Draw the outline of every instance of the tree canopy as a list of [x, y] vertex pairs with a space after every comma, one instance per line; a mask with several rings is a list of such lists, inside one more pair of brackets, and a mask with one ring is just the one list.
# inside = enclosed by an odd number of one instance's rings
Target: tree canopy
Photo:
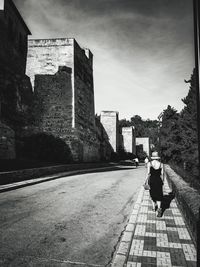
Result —
[[133, 115], [130, 120], [123, 119], [119, 121], [119, 124], [120, 128], [125, 127], [135, 126], [135, 131], [136, 137], [149, 137], [150, 139], [150, 143], [157, 147], [158, 143], [158, 122], [157, 120], [153, 120], [147, 119], [148, 120], [143, 120], [141, 116], [137, 115]]
[[172, 161], [177, 164], [184, 166], [184, 168], [191, 172], [194, 176], [198, 176], [198, 164], [199, 166], [198, 157], [198, 145], [197, 122], [197, 105], [196, 94], [195, 71], [193, 71], [190, 81], [185, 81], [190, 84], [189, 92], [186, 97], [182, 100], [185, 106], [179, 114], [173, 107], [169, 106], [163, 111], [162, 122], [162, 126], [160, 132], [160, 138], [161, 150], [163, 159], [167, 162]]

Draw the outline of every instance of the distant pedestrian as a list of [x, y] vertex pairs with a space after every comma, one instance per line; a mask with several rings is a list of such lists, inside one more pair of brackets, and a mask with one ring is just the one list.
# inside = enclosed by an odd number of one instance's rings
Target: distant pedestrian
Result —
[[151, 160], [147, 165], [147, 175], [146, 180], [148, 183], [150, 187], [150, 196], [152, 200], [153, 204], [153, 208], [156, 212], [157, 210], [157, 217], [161, 217], [162, 215], [161, 201], [163, 200], [163, 193], [164, 173], [164, 169], [163, 165], [160, 161], [160, 157], [158, 155], [158, 151], [157, 153], [156, 151], [152, 153]]
[[147, 167], [149, 160], [149, 158], [147, 156], [144, 161], [145, 163], [145, 167]]
[[139, 161], [137, 157], [134, 159], [136, 165], [136, 169], [139, 165]]

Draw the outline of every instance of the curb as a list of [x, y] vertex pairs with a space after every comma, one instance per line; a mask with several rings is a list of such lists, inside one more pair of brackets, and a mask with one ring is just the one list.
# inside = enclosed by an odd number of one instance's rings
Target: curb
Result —
[[118, 247], [112, 261], [111, 266], [112, 267], [120, 267], [125, 266], [126, 262], [127, 262], [130, 249], [134, 235], [136, 223], [141, 202], [143, 197], [144, 191], [143, 185], [139, 192], [137, 199], [135, 203], [131, 214], [128, 222], [121, 238], [119, 242]]
[[33, 185], [57, 179], [62, 178], [66, 176], [70, 176], [75, 175], [88, 173], [96, 171], [96, 172], [106, 170], [112, 169], [118, 166], [111, 166], [107, 167], [102, 167], [90, 169], [77, 170], [73, 171], [63, 172], [56, 175], [52, 175], [45, 177], [41, 178], [37, 178], [20, 182], [10, 184], [2, 185], [0, 187], [0, 193], [1, 193], [17, 189], [25, 187], [31, 185]]

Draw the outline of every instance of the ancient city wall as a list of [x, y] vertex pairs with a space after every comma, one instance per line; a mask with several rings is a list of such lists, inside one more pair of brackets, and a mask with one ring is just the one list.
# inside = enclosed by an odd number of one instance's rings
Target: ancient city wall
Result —
[[[110, 148], [107, 140], [103, 140], [104, 134], [95, 123], [94, 99], [93, 76], [93, 56], [89, 49], [82, 49], [73, 38], [28, 40], [28, 59], [27, 56], [27, 37], [30, 33], [20, 14], [11, 0], [0, 0], [0, 32], [1, 36], [0, 49], [0, 67], [1, 119], [7, 129], [6, 133], [9, 140], [12, 140], [11, 136], [19, 137], [19, 145], [23, 140], [23, 136], [27, 136], [33, 133], [43, 132], [51, 134], [62, 139], [70, 146], [75, 160], [80, 161], [97, 161], [102, 158], [106, 158], [110, 152]], [[9, 144], [13, 144], [14, 149], [14, 142], [9, 141]], [[7, 153], [11, 155], [10, 149]], [[26, 66], [26, 58], [27, 60], [27, 69]], [[10, 133], [14, 130], [13, 135]]]
[[74, 48], [74, 79], [75, 85], [74, 83], [75, 93], [75, 126], [80, 129], [87, 128], [94, 129], [95, 118], [94, 113], [95, 115], [94, 106], [94, 99], [93, 76], [93, 70], [92, 59], [93, 55], [90, 53], [88, 58], [86, 54], [84, 49], [81, 49], [75, 41]]
[[0, 10], [0, 34], [1, 38], [0, 47], [0, 54], [1, 64], [10, 70], [17, 74], [25, 74], [26, 63], [27, 51], [27, 36], [30, 32], [18, 11], [14, 5], [12, 1], [7, 0], [1, 1], [2, 3]]
[[15, 154], [15, 134], [13, 130], [11, 128], [4, 124], [0, 122], [0, 159], [14, 159], [16, 155]]
[[38, 131], [50, 133], [56, 136], [65, 136], [68, 128], [71, 128], [72, 124], [72, 94], [71, 73], [71, 69], [66, 67], [62, 67], [55, 75], [36, 75], [35, 78], [34, 104], [34, 125], [40, 130]]
[[135, 136], [134, 127], [123, 127], [122, 130], [123, 143], [123, 147], [126, 152], [129, 152], [134, 154], [136, 153]]
[[140, 144], [143, 148], [143, 151], [146, 152], [147, 156], [151, 155], [150, 154], [150, 146], [149, 137], [137, 137], [136, 140], [136, 146], [140, 146]]
[[11, 0], [0, 0], [0, 34], [1, 38], [0, 45], [0, 96], [1, 94], [0, 103], [0, 110], [1, 130], [0, 134], [1, 144], [0, 154], [6, 159], [15, 157], [15, 137], [17, 140], [21, 133], [27, 126], [30, 122], [30, 110], [32, 98], [32, 91], [29, 79], [25, 74], [27, 51], [27, 37], [30, 33], [30, 32], [15, 6]]
[[98, 140], [100, 144], [99, 150], [100, 156], [100, 160], [105, 161], [109, 161], [111, 157], [111, 155], [113, 151], [113, 149], [109, 141], [109, 138], [106, 132], [106, 131], [100, 121], [98, 117], [96, 118], [95, 119], [95, 126]]
[[[34, 99], [35, 125], [38, 131], [45, 131], [63, 139], [70, 147], [72, 151], [73, 157], [76, 161], [96, 161], [100, 160], [100, 146], [95, 129], [94, 99], [93, 80], [92, 55], [90, 51], [83, 49], [77, 44], [75, 40], [71, 39], [61, 39], [29, 40], [29, 47], [27, 69], [27, 73], [31, 78], [32, 83], [34, 87]], [[56, 73], [59, 67], [60, 71]], [[68, 74], [64, 73], [66, 69]], [[71, 72], [69, 76], [69, 69]]]
[[[54, 75], [58, 70], [59, 66], [66, 66], [72, 68], [72, 77], [74, 70], [74, 64], [73, 60], [74, 56], [74, 48], [73, 50], [74, 39], [70, 38], [63, 38], [59, 39], [33, 39], [28, 41], [28, 48], [27, 67], [26, 74], [30, 77], [33, 88], [34, 86], [35, 75], [40, 74], [44, 75], [45, 74], [50, 74]], [[73, 87], [73, 80], [72, 85]]]
[[115, 153], [116, 152], [118, 151], [119, 141], [119, 137], [118, 120], [118, 112], [112, 111], [102, 111], [100, 117], [101, 122], [103, 126], [104, 127], [109, 139], [109, 141]]

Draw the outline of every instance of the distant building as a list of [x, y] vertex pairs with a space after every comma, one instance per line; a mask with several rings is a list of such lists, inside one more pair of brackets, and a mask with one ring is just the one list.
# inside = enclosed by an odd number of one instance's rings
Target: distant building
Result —
[[136, 145], [135, 130], [133, 126], [129, 127], [122, 127], [122, 146], [126, 152], [130, 152], [131, 153], [136, 154]]
[[100, 120], [108, 136], [109, 140], [110, 143], [114, 151], [114, 152], [118, 152], [119, 144], [119, 125], [118, 127], [119, 122], [118, 115], [119, 117], [118, 112], [114, 111], [102, 111], [100, 115]]
[[139, 149], [144, 151], [144, 153], [145, 151], [148, 157], [150, 154], [150, 144], [149, 137], [136, 137], [136, 148], [140, 148]]
[[[6, 158], [11, 158], [15, 157], [14, 146], [14, 134], [18, 135], [22, 128], [27, 125], [29, 104], [30, 104], [32, 93], [31, 87], [29, 79], [25, 74], [27, 54], [27, 39], [30, 32], [19, 12], [12, 1], [13, 0], [0, 0], [0, 73], [0, 118], [1, 122], [0, 127], [0, 149], [3, 149], [4, 153], [0, 153], [2, 159], [3, 154], [7, 155]], [[7, 142], [8, 152], [5, 151], [6, 147], [5, 142]], [[13, 145], [13, 152], [11, 148]]]

